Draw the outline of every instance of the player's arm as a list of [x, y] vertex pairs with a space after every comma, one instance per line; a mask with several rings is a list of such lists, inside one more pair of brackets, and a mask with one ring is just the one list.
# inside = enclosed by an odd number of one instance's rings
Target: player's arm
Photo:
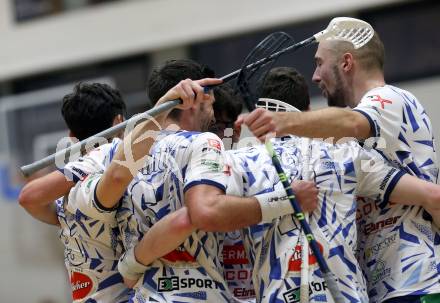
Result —
[[171, 213], [164, 217], [155, 224], [148, 231], [143, 237], [141, 241], [135, 246], [135, 256], [138, 261], [144, 265], [148, 265], [156, 259], [165, 255], [174, 250], [188, 238], [195, 229], [191, 223], [187, 208], [183, 207]]
[[399, 180], [390, 195], [390, 201], [401, 204], [408, 205], [415, 205], [422, 206], [432, 217], [435, 224], [440, 228], [440, 186], [436, 184], [429, 182], [407, 174], [404, 174]]
[[[283, 189], [258, 195], [251, 197], [240, 197], [225, 194], [223, 190], [215, 186], [205, 184], [201, 184], [190, 187], [185, 193], [185, 203], [188, 208], [192, 224], [199, 229], [207, 231], [232, 231], [260, 223], [269, 223], [274, 219], [282, 216], [295, 213]], [[312, 212], [317, 206], [317, 200], [318, 190], [313, 182], [308, 181], [296, 182], [291, 183], [295, 193], [304, 211]]]
[[[241, 197], [242, 192], [234, 193], [240, 196], [225, 195], [229, 183], [232, 176], [224, 172], [226, 157], [222, 142], [219, 137], [211, 133], [205, 133], [198, 136], [191, 145], [190, 160], [186, 170], [184, 190], [184, 200], [189, 212], [193, 225], [206, 231], [231, 231], [262, 222], [269, 222], [278, 217], [293, 213], [293, 209], [282, 186], [275, 187], [275, 191], [268, 191], [253, 197]], [[303, 202], [305, 210], [310, 211], [316, 207], [318, 190], [313, 182], [293, 182], [298, 200]]]
[[129, 250], [120, 260], [118, 265], [118, 269], [123, 277], [127, 286], [132, 287], [142, 275], [145, 271], [147, 266], [155, 260], [171, 252], [183, 243], [191, 234], [195, 229], [190, 221], [187, 208], [183, 207], [165, 216], [150, 228], [144, 235], [142, 239], [134, 248]]
[[360, 161], [361, 165], [357, 167], [359, 181], [357, 189], [357, 195], [364, 197], [369, 197], [381, 201], [380, 205], [384, 206], [391, 201], [394, 203], [406, 205], [416, 205], [422, 207], [431, 214], [435, 223], [439, 226], [440, 220], [440, 186], [426, 181], [410, 175], [389, 165], [376, 151], [367, 151], [361, 148], [360, 153]]
[[[238, 197], [225, 195], [223, 191], [217, 187], [209, 185], [202, 184], [191, 187], [185, 194], [185, 203], [189, 210], [191, 221], [197, 228], [207, 231], [231, 231], [243, 228], [252, 225], [257, 224], [262, 221], [262, 211], [257, 199], [253, 197]], [[286, 212], [293, 213], [292, 209], [287, 207]]]
[[18, 199], [21, 206], [33, 217], [45, 223], [55, 225], [59, 225], [56, 212], [54, 201], [59, 198], [67, 194], [74, 185], [75, 183], [66, 179], [66, 178], [60, 171], [56, 171], [31, 181], [25, 185], [21, 191]]
[[[171, 111], [171, 109], [155, 117], [157, 122], [150, 120], [145, 121], [138, 124], [129, 135], [124, 138], [124, 142], [119, 146], [117, 152], [110, 165], [102, 177], [97, 187], [96, 194], [97, 200], [103, 209], [111, 209], [115, 207], [124, 193], [128, 185], [132, 180], [139, 169], [143, 166], [156, 137], [158, 128], [156, 123], [163, 125], [167, 116]], [[213, 85], [221, 83], [221, 80], [208, 78], [196, 81], [187, 79], [182, 81], [170, 90], [157, 102], [156, 106], [170, 100], [179, 99], [183, 99], [183, 104], [176, 107], [182, 109], [187, 109], [197, 105], [199, 102], [203, 102], [204, 96], [203, 86]]]
[[54, 202], [57, 199], [67, 195], [77, 182], [84, 179], [88, 175], [103, 170], [102, 162], [107, 154], [109, 148], [111, 148], [112, 144], [107, 144], [97, 149], [93, 150], [87, 155], [75, 161], [70, 162], [61, 170], [53, 172], [37, 179], [31, 181], [25, 185], [20, 194], [19, 199], [19, 203], [33, 216], [37, 219], [46, 223], [53, 224], [60, 224], [56, 218], [56, 208]]
[[362, 114], [352, 110], [331, 107], [315, 111], [303, 112], [273, 112], [262, 109], [257, 109], [248, 114], [242, 115], [236, 121], [237, 126], [243, 124], [247, 125], [254, 135], [264, 142], [267, 134], [275, 132], [277, 137], [292, 134], [303, 137], [318, 138], [329, 138], [333, 137], [337, 140], [346, 137], [350, 137], [360, 139], [365, 139], [373, 135], [372, 134], [369, 120]]

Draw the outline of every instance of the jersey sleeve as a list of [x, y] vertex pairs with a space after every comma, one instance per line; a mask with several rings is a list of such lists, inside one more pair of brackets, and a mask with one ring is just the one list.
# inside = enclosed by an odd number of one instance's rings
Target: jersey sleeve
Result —
[[362, 98], [361, 102], [353, 110], [360, 113], [368, 119], [372, 133], [372, 137], [379, 137], [385, 139], [385, 144], [390, 144], [398, 138], [401, 128], [401, 124], [404, 106], [403, 98], [389, 89], [382, 88], [380, 89], [373, 90]]
[[189, 156], [190, 157], [186, 171], [184, 191], [186, 191], [193, 186], [203, 184], [215, 186], [224, 192], [226, 192], [227, 182], [227, 172], [225, 172], [225, 152], [223, 144], [219, 137], [211, 133], [201, 133], [192, 143]]
[[121, 141], [118, 139], [114, 139], [111, 143], [105, 144], [89, 152], [88, 154], [81, 157], [74, 161], [67, 163], [64, 168], [60, 169], [59, 171], [64, 174], [66, 178], [76, 183], [77, 182], [83, 180], [90, 174], [101, 172], [110, 164], [112, 158], [116, 151], [117, 147]]
[[101, 205], [96, 196], [96, 190], [98, 183], [101, 178], [102, 174], [101, 173], [89, 174], [84, 180], [77, 183], [71, 190], [68, 196], [67, 210], [71, 213], [75, 214], [79, 212], [89, 217], [107, 222], [114, 222], [116, 209], [107, 209]]
[[387, 161], [377, 152], [373, 150], [369, 151], [363, 149], [359, 149], [360, 157], [359, 155], [357, 166], [357, 172], [358, 184], [356, 194], [361, 197], [367, 197], [380, 202], [379, 206], [383, 207], [387, 204], [391, 193], [400, 179], [405, 173], [402, 171], [389, 165]]

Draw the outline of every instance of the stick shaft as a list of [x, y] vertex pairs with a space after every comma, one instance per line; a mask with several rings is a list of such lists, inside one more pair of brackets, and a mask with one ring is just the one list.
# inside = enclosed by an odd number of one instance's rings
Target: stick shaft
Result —
[[325, 273], [329, 272], [329, 268], [319, 249], [317, 242], [314, 237], [310, 227], [300, 206], [297, 202], [294, 194], [288, 179], [281, 166], [281, 164], [277, 156], [273, 150], [272, 144], [269, 141], [265, 144], [269, 152], [274, 166], [277, 172], [289, 199], [292, 206], [295, 212], [294, 215], [299, 221], [303, 229], [305, 234], [313, 253], [316, 257], [318, 263], [322, 272]]
[[315, 256], [328, 288], [335, 302], [340, 303], [345, 302], [337, 285], [335, 275], [330, 270], [324, 258], [314, 237], [310, 227], [300, 206], [295, 199], [293, 191], [287, 177], [282, 168], [279, 160], [274, 150], [271, 141], [266, 141], [266, 148], [272, 160], [272, 162], [277, 172], [293, 208], [295, 212], [295, 217], [299, 220], [300, 224], [304, 231], [307, 240], [313, 253]]
[[[35, 172], [41, 169], [54, 163], [57, 157], [64, 157], [68, 153], [73, 150], [85, 150], [85, 147], [88, 146], [94, 142], [96, 143], [96, 138], [104, 138], [108, 139], [114, 136], [118, 133], [124, 130], [127, 125], [135, 120], [139, 120], [139, 115], [136, 115], [131, 118], [123, 122], [101, 132], [93, 136], [81, 141], [55, 153], [33, 163], [28, 165], [22, 166], [20, 169], [24, 176], [29, 176]], [[144, 115], [155, 116], [178, 105], [180, 102], [180, 100], [172, 100], [147, 111], [140, 115]]]
[[[33, 163], [21, 167], [20, 169], [23, 175], [27, 177], [39, 170], [54, 163], [56, 158], [65, 155], [72, 150], [77, 149], [83, 150], [89, 143], [94, 141], [97, 137], [106, 138], [108, 139], [124, 129], [128, 123], [130, 123], [134, 117], [126, 121], [101, 132], [91, 137], [66, 148]], [[254, 69], [259, 67], [277, 58], [286, 52], [293, 51], [299, 48], [306, 46], [315, 42], [316, 38], [312, 37], [297, 43], [289, 46], [279, 51], [274, 53], [267, 57], [246, 66], [245, 68]], [[143, 113], [154, 117], [155, 116], [169, 109], [174, 107], [180, 103], [180, 100], [172, 100], [170, 101]], [[241, 68], [222, 77], [223, 82], [227, 82], [236, 78], [240, 74]], [[205, 89], [210, 89], [215, 86], [209, 86]]]
[[[309, 45], [315, 42], [316, 40], [313, 36], [309, 38], [295, 44], [289, 46], [268, 56], [250, 64], [245, 67], [247, 69], [254, 69], [263, 65], [273, 60], [274, 60], [283, 54], [290, 51], [294, 51], [298, 49]], [[234, 79], [238, 76], [241, 71], [241, 69], [239, 69], [226, 75], [222, 77], [223, 81], [226, 82], [230, 81]]]

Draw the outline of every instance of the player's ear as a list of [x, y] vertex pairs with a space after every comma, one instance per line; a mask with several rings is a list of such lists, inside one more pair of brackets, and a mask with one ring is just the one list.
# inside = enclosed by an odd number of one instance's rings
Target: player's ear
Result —
[[341, 67], [344, 72], [349, 72], [353, 67], [353, 61], [354, 59], [352, 54], [350, 53], [345, 53], [342, 57]]
[[114, 126], [118, 124], [123, 122], [124, 121], [124, 117], [120, 114], [119, 114], [114, 118], [112, 126]]

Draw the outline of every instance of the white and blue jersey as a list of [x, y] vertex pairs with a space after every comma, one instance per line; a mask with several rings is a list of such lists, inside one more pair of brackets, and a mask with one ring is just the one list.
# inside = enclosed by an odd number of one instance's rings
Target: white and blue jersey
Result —
[[[182, 131], [174, 134], [170, 134], [156, 143], [153, 147], [151, 157], [140, 171], [139, 175], [129, 187], [127, 199], [131, 200], [134, 208], [133, 212], [140, 212], [138, 226], [134, 225], [122, 227], [128, 234], [132, 234], [131, 239], [138, 238], [148, 231], [151, 226], [166, 215], [184, 206], [184, 192], [194, 185], [201, 184], [208, 184], [226, 190], [226, 174], [222, 172], [223, 168], [222, 158], [223, 148], [221, 140], [213, 134]], [[223, 277], [223, 270], [222, 249], [224, 233], [216, 233], [200, 231], [196, 231], [185, 241], [183, 245], [171, 253], [153, 262], [135, 288], [134, 302], [235, 302]]]
[[[274, 147], [281, 160], [283, 168], [290, 179], [300, 179], [305, 171], [303, 167], [305, 154], [311, 152], [309, 167], [319, 190], [319, 201], [318, 208], [310, 214], [309, 223], [332, 272], [337, 276], [339, 288], [347, 302], [368, 302], [365, 279], [355, 257], [357, 230], [355, 222], [356, 216], [356, 204], [355, 195], [360, 194], [381, 200], [386, 199], [403, 173], [389, 166], [372, 169], [367, 165], [373, 162], [382, 163], [380, 155], [367, 152], [354, 143], [336, 146], [303, 138], [293, 138], [282, 142], [274, 142]], [[258, 302], [299, 302], [301, 255], [300, 233], [301, 227], [298, 221], [291, 215], [275, 219], [271, 224], [260, 224], [244, 229], [244, 242], [253, 266], [253, 279]], [[233, 163], [234, 174], [238, 175], [236, 182], [243, 178], [243, 195], [249, 196], [281, 189], [282, 184], [263, 145], [229, 152]], [[309, 253], [309, 292], [310, 302], [333, 302], [318, 266], [315, 257]], [[311, 150], [307, 145], [311, 141]]]
[[[381, 302], [389, 298], [411, 295], [420, 295], [432, 293], [440, 293], [440, 253], [439, 249], [440, 241], [440, 236], [430, 217], [423, 208], [416, 206], [404, 206], [360, 198], [358, 206], [358, 222], [360, 226], [360, 239], [359, 244], [361, 265], [366, 274], [371, 302]], [[377, 143], [373, 147], [377, 150], [393, 165], [412, 175], [437, 184], [438, 176], [438, 168], [431, 122], [423, 107], [411, 93], [389, 85], [371, 90], [365, 94], [360, 103], [354, 110], [364, 115], [370, 123], [371, 129]], [[372, 145], [366, 141], [365, 146]]]
[[129, 291], [123, 283], [122, 277], [117, 270], [118, 259], [124, 251], [116, 218], [116, 210], [105, 210], [97, 202], [94, 195], [96, 185], [99, 179], [97, 173], [102, 173], [112, 159], [120, 140], [116, 139], [112, 143], [104, 145], [76, 161], [68, 163], [62, 171], [69, 178], [75, 181], [79, 181], [66, 197], [57, 201], [57, 213], [61, 228], [60, 233], [60, 238], [64, 246], [66, 266], [69, 274], [72, 288], [72, 295], [74, 302], [113, 302], [117, 303], [128, 302], [129, 296]]
[[255, 302], [255, 291], [252, 280], [252, 265], [248, 257], [245, 249], [241, 232], [238, 230], [231, 232], [227, 232], [224, 239], [223, 250], [224, 276], [231, 292], [235, 298], [242, 300], [246, 300], [246, 302]]

